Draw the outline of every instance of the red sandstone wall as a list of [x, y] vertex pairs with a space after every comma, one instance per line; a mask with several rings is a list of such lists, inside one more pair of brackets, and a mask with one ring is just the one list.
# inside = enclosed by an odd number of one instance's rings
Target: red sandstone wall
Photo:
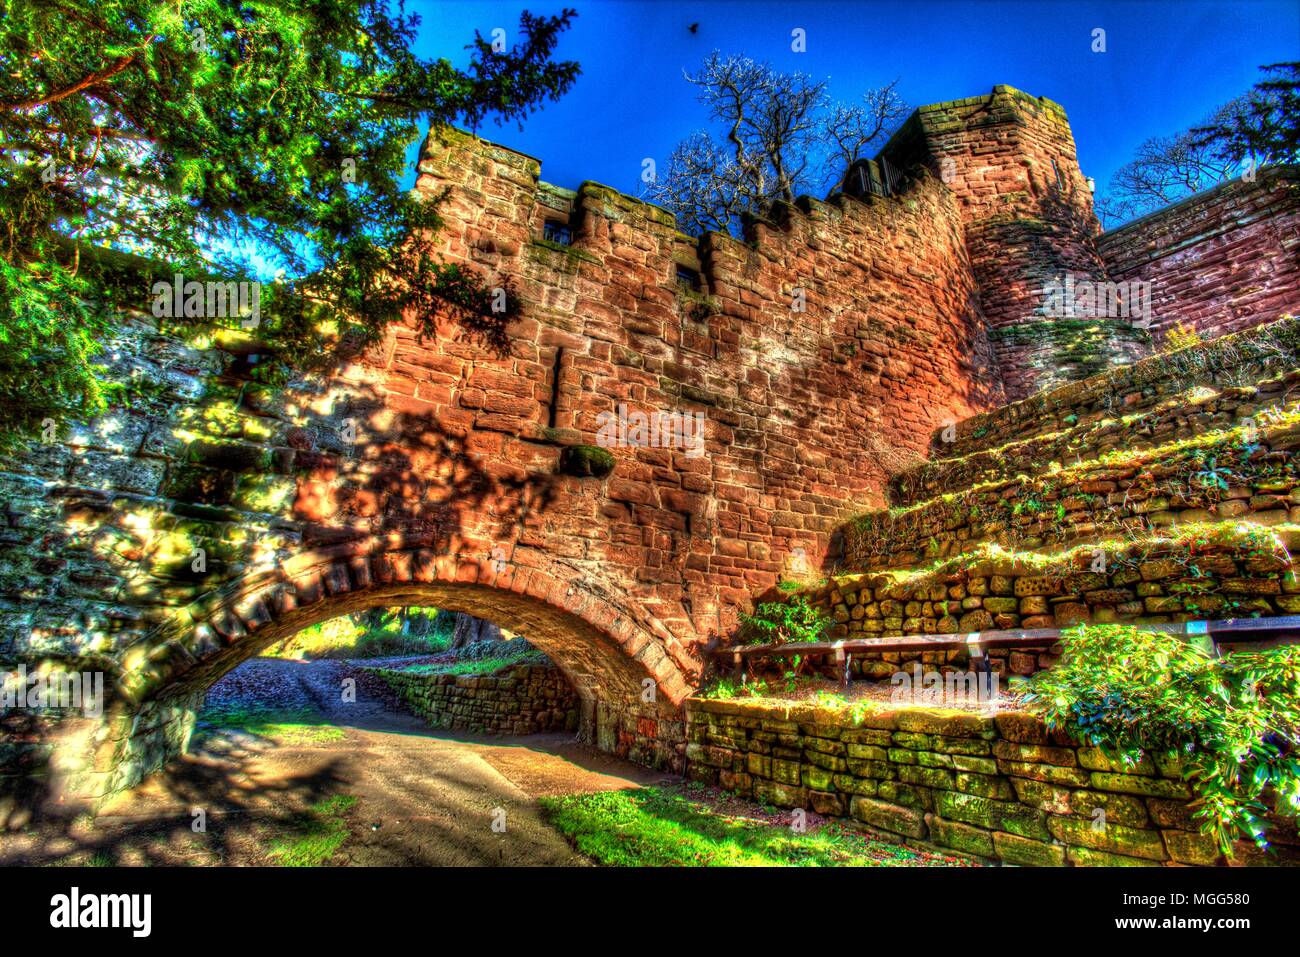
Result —
[[1099, 248], [1113, 280], [1150, 280], [1153, 300], [1152, 329], [1159, 335], [1181, 322], [1209, 335], [1219, 335], [1268, 322], [1286, 313], [1300, 313], [1300, 166], [1264, 170], [1255, 184], [1233, 181], [1102, 235]]
[[1044, 285], [1067, 274], [1105, 280], [1105, 269], [1093, 242], [1100, 228], [1092, 209], [1092, 196], [1078, 164], [1074, 140], [1063, 108], [1049, 99], [1027, 95], [1008, 86], [996, 86], [991, 94], [922, 107], [881, 151], [895, 166], [925, 165], [941, 176], [955, 194], [965, 227], [965, 239], [1007, 396], [1012, 401], [1067, 381], [1084, 378], [1114, 363], [1133, 361], [1145, 353], [1123, 324], [1107, 324], [1080, 346], [1079, 330], [1072, 323], [1054, 323], [1042, 314]]
[[[820, 566], [841, 521], [882, 500], [885, 477], [925, 447], [934, 426], [1001, 401], [952, 195], [933, 179], [923, 178], [902, 198], [865, 204], [849, 199], [778, 210], [775, 223], [757, 225], [751, 244], [712, 234], [696, 245], [662, 210], [590, 183], [571, 198], [538, 183], [539, 165], [528, 157], [452, 132], [445, 146], [430, 139], [418, 187], [431, 194], [452, 186], [443, 208], [447, 255], [492, 275], [515, 277], [524, 315], [512, 325], [510, 356], [497, 357], [450, 334], [420, 345], [407, 330], [397, 330], [393, 365], [381, 384], [387, 407], [428, 416], [442, 428], [462, 430], [490, 480], [523, 486], [548, 475], [545, 498], [528, 503], [484, 503], [482, 514], [520, 514], [519, 526], [487, 530], [560, 555], [618, 588], [684, 640], [730, 628], [737, 608], [792, 567], [792, 551], [803, 548], [811, 571]], [[562, 445], [596, 442], [597, 416], [621, 402], [641, 411], [700, 411], [706, 415], [706, 454], [695, 459], [671, 448], [619, 448], [615, 474], [604, 480], [554, 476]], [[572, 205], [573, 248], [560, 250], [537, 242], [543, 215], [560, 216]], [[700, 269], [706, 297], [677, 290], [678, 263]], [[807, 310], [798, 313], [789, 306], [796, 289], [805, 289]]]

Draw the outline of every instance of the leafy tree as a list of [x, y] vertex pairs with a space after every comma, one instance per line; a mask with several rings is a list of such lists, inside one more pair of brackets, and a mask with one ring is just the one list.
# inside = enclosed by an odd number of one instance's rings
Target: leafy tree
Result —
[[262, 288], [260, 336], [270, 343], [284, 366], [372, 342], [393, 319], [413, 314], [427, 332], [438, 314], [450, 311], [499, 347], [508, 314], [480, 276], [437, 260], [430, 239], [439, 224], [436, 199], [403, 189], [407, 149], [426, 125], [517, 121], [569, 89], [580, 71], [576, 63], [551, 59], [558, 39], [576, 14], [520, 17], [518, 43], [502, 52], [476, 32], [467, 70], [411, 53], [419, 18], [380, 0], [274, 0], [188, 0], [166, 5], [147, 0], [0, 0], [0, 400], [5, 406], [4, 442], [52, 417], [95, 414], [109, 397], [94, 357], [125, 306], [149, 308], [156, 279], [243, 279], [281, 269], [279, 281]]
[[1253, 163], [1264, 164], [1300, 162], [1300, 61], [1267, 65], [1260, 68], [1269, 76], [1260, 82], [1244, 97], [1240, 108], [1194, 131], [1202, 142], [1215, 148], [1218, 156], [1235, 164]]
[[799, 193], [834, 187], [852, 161], [865, 155], [868, 148], [894, 131], [910, 110], [896, 91], [896, 81], [864, 95], [860, 104], [831, 104], [825, 83], [802, 73], [783, 73], [742, 55], [724, 57], [716, 50], [687, 81], [699, 88], [699, 97], [716, 129], [693, 132], [672, 151], [661, 174], [647, 187], [647, 198], [674, 212], [682, 229], [697, 235], [708, 230], [732, 232], [745, 216], [762, 216], [775, 200], [793, 201]]

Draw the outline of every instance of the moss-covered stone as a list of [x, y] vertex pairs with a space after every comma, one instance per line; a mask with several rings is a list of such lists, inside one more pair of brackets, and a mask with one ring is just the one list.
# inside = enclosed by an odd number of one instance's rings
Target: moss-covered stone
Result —
[[235, 507], [256, 512], [273, 513], [284, 511], [292, 505], [297, 493], [297, 483], [294, 479], [273, 475], [244, 475], [239, 478], [232, 502]]
[[851, 815], [858, 820], [883, 830], [909, 837], [924, 838], [927, 832], [924, 813], [918, 810], [891, 804], [877, 799], [856, 795], [851, 801], [850, 810]]
[[1157, 867], [1162, 866], [1159, 861], [1103, 851], [1091, 848], [1073, 846], [1068, 848], [1067, 856], [1070, 863], [1076, 866], [1099, 867]]
[[1084, 819], [1052, 816], [1047, 823], [1052, 836], [1065, 844], [1129, 856], [1159, 861], [1169, 859], [1159, 831], [1127, 827], [1123, 825], [1107, 822], [1103, 824]]
[[1091, 772], [1091, 785], [1094, 789], [1153, 797], [1190, 799], [1191, 793], [1186, 783], [1174, 780], [1139, 777], [1128, 774], [1119, 774], [1099, 772]]
[[191, 462], [213, 468], [226, 470], [239, 473], [252, 472], [270, 472], [272, 463], [272, 453], [269, 448], [245, 442], [204, 439], [197, 439], [187, 448], [187, 459]]
[[1054, 814], [1070, 814], [1070, 788], [1062, 788], [1044, 781], [1038, 781], [1025, 778], [1013, 778], [1010, 783], [1015, 785], [1015, 792], [1021, 803]]
[[1019, 865], [1057, 867], [1064, 866], [1066, 861], [1066, 849], [1062, 846], [1023, 837], [1005, 832], [994, 832], [992, 838], [996, 857], [1008, 863]]
[[1082, 790], [1071, 793], [1069, 805], [1072, 813], [1085, 818], [1095, 819], [1099, 810], [1103, 812], [1105, 822], [1141, 828], [1149, 822], [1145, 806], [1138, 798], [1122, 794]]
[[961, 792], [1002, 799], [1014, 799], [1016, 795], [1013, 791], [1011, 784], [1004, 778], [972, 773], [960, 772], [955, 775], [955, 788]]
[[936, 844], [969, 854], [990, 858], [996, 856], [991, 832], [955, 821], [949, 821], [930, 813], [924, 818], [929, 830], [929, 840]]
[[182, 502], [217, 506], [230, 504], [233, 499], [238, 476], [233, 472], [194, 465], [178, 465], [172, 469], [163, 488], [163, 495]]
[[590, 477], [603, 478], [612, 473], [616, 464], [616, 458], [609, 450], [596, 446], [582, 444], [570, 446], [564, 449], [560, 460], [561, 472], [576, 477]]
[[1195, 865], [1208, 865], [1216, 863], [1221, 855], [1216, 841], [1210, 836], [1178, 830], [1167, 830], [1162, 832], [1166, 848], [1171, 858], [1180, 863]]

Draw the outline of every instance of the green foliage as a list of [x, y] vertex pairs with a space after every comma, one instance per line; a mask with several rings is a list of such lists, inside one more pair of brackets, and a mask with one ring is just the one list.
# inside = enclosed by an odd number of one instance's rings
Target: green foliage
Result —
[[490, 675], [504, 668], [516, 665], [545, 663], [546, 656], [522, 639], [516, 639], [511, 643], [520, 646], [510, 654], [479, 659], [463, 660], [445, 664], [433, 664], [415, 665], [406, 670], [411, 672], [454, 675]]
[[561, 458], [561, 470], [566, 474], [578, 477], [595, 477], [602, 478], [610, 474], [616, 466], [617, 459], [607, 448], [584, 444], [578, 444], [564, 448]]
[[1202, 343], [1202, 339], [1195, 327], [1180, 321], [1165, 333], [1161, 346], [1161, 352], [1173, 352], [1197, 346]]
[[765, 697], [768, 692], [768, 686], [765, 681], [755, 679], [740, 683], [730, 678], [721, 678], [699, 693], [698, 697], [705, 699], [722, 700], [730, 700], [741, 697]]
[[1221, 158], [1234, 163], [1255, 159], [1262, 164], [1300, 161], [1300, 60], [1261, 66], [1266, 78], [1255, 85], [1246, 96], [1241, 107], [1212, 123], [1194, 130], [1201, 144], [1211, 146]]
[[[109, 323], [106, 310], [87, 305], [83, 300], [91, 291], [91, 283], [55, 262], [41, 276], [32, 265], [0, 259], [0, 402], [6, 411], [0, 434], [0, 448], [8, 446], [13, 435], [41, 431], [44, 421], [70, 409], [89, 414], [102, 412], [106, 405], [105, 389], [98, 377], [102, 367], [93, 362]], [[0, 198], [0, 216], [5, 215], [4, 200]]]
[[796, 595], [787, 602], [760, 603], [752, 615], [742, 614], [740, 635], [742, 643], [753, 644], [811, 642], [823, 640], [831, 622], [829, 618], [810, 606], [804, 595]]
[[232, 705], [213, 709], [205, 709], [199, 714], [200, 737], [207, 737], [222, 731], [238, 731], [284, 743], [326, 742], [345, 739], [347, 733], [330, 723], [319, 713], [308, 709], [273, 709]]
[[1229, 482], [1233, 477], [1233, 472], [1225, 466], [1219, 465], [1217, 456], [1209, 454], [1205, 449], [1197, 449], [1192, 452], [1191, 458], [1204, 467], [1191, 476], [1190, 483], [1203, 489], [1220, 491], [1225, 492], [1229, 490]]
[[1293, 645], [1214, 658], [1174, 634], [1142, 631], [1125, 625], [1082, 625], [1064, 634], [1065, 653], [1055, 667], [1030, 679], [1026, 701], [1042, 712], [1050, 727], [1065, 730], [1131, 765], [1144, 753], [1178, 758], [1195, 793], [1194, 816], [1227, 854], [1235, 839], [1246, 835], [1265, 847], [1265, 816], [1273, 800], [1281, 814], [1300, 817], [1300, 647]]
[[263, 652], [266, 657], [356, 659], [412, 655], [430, 655], [445, 651], [450, 642], [454, 619], [450, 616], [439, 617], [437, 608], [412, 607], [383, 608], [342, 616], [309, 626]]
[[[95, 360], [120, 308], [148, 309], [155, 280], [244, 280], [281, 274], [261, 289], [259, 336], [271, 347], [263, 375], [273, 382], [289, 366], [326, 362], [376, 340], [391, 321], [410, 316], [427, 335], [439, 317], [450, 315], [497, 349], [516, 304], [512, 289], [436, 258], [431, 238], [440, 225], [437, 198], [409, 190], [407, 150], [426, 127], [519, 120], [569, 89], [579, 72], [576, 62], [551, 60], [555, 44], [576, 14], [567, 9], [555, 17], [520, 16], [519, 43], [502, 53], [476, 33], [466, 69], [411, 53], [420, 19], [381, 0], [281, 0], [275, 4], [193, 0], [168, 5], [145, 0], [0, 0], [0, 399], [6, 407], [2, 441], [36, 430], [46, 417], [90, 416], [104, 409], [104, 389]], [[210, 326], [216, 316], [180, 320]]]

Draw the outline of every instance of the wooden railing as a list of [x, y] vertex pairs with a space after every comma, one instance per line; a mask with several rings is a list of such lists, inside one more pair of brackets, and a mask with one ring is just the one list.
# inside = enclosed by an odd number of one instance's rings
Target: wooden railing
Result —
[[[711, 654], [721, 661], [730, 662], [737, 671], [743, 671], [748, 659], [756, 657], [792, 657], [797, 655], [806, 658], [833, 656], [837, 663], [846, 665], [849, 655], [860, 652], [902, 652], [968, 649], [977, 670], [990, 671], [989, 649], [997, 647], [1050, 647], [1058, 642], [1065, 628], [1001, 630], [955, 634], [928, 634], [846, 639], [836, 641], [779, 643], [729, 646], [714, 649]], [[1218, 645], [1276, 640], [1300, 640], [1300, 616], [1276, 616], [1265, 618], [1147, 624], [1134, 626], [1141, 630], [1180, 634], [1209, 651], [1215, 651]]]

